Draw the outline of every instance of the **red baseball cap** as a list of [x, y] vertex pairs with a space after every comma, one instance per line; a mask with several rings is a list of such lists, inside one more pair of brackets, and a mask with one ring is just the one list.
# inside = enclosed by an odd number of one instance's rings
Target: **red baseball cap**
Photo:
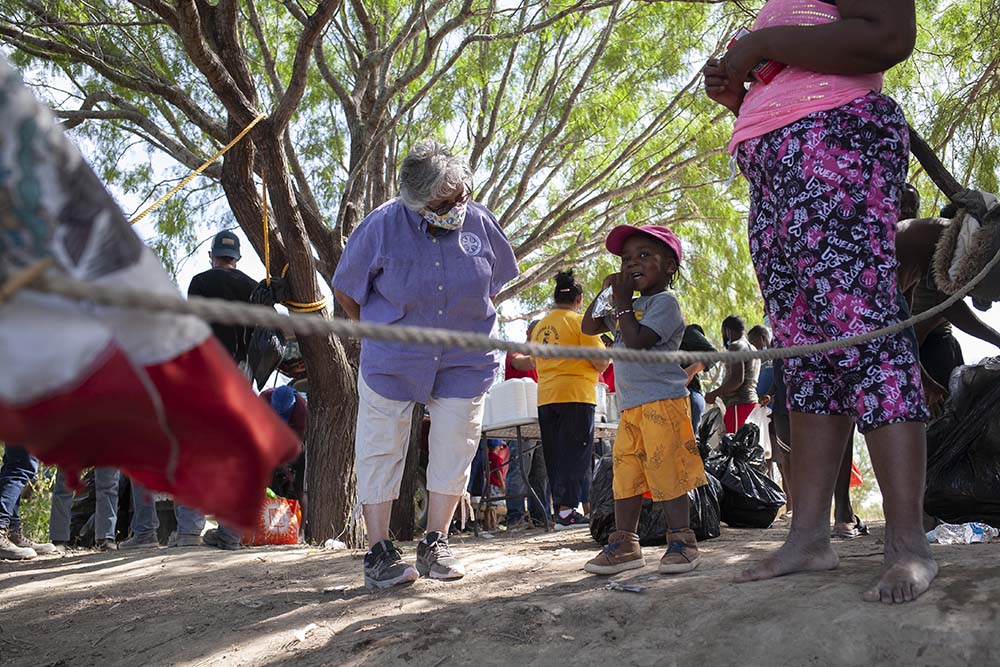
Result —
[[619, 225], [610, 232], [605, 243], [607, 250], [613, 254], [620, 256], [624, 243], [628, 238], [637, 234], [645, 234], [667, 245], [674, 252], [679, 266], [682, 258], [681, 243], [678, 237], [667, 227], [658, 225], [645, 225], [637, 227], [629, 225]]

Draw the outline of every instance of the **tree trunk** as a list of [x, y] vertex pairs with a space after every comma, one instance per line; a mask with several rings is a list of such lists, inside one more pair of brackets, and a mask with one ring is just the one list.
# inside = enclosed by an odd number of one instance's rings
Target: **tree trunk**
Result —
[[307, 508], [307, 539], [318, 544], [332, 537], [339, 537], [350, 546], [357, 547], [363, 543], [363, 534], [359, 522], [352, 531], [347, 531], [356, 498], [356, 483], [353, 471], [354, 463], [354, 440], [357, 411], [356, 371], [340, 342], [332, 337], [318, 340], [314, 337], [302, 337], [301, 341], [309, 379], [309, 426], [306, 438], [307, 462], [307, 481], [310, 501]]
[[416, 403], [412, 415], [408, 449], [404, 467], [404, 471], [398, 499], [393, 506], [390, 522], [390, 532], [396, 540], [409, 541], [414, 539], [416, 507], [414, 501], [416, 492], [422, 442], [424, 408], [422, 404]]
[[[356, 487], [353, 473], [354, 457], [354, 438], [357, 410], [356, 373], [357, 362], [340, 341], [331, 336], [299, 336], [299, 340], [309, 379], [309, 424], [306, 436], [308, 503], [306, 509], [307, 539], [317, 543], [338, 536], [351, 547], [361, 544], [361, 531], [359, 525], [352, 531], [347, 530], [356, 497]], [[290, 180], [281, 132], [274, 129], [268, 121], [263, 121], [254, 137], [257, 155], [267, 179], [268, 192], [274, 212], [274, 222], [280, 231], [287, 261], [294, 269], [287, 275], [292, 298], [303, 303], [321, 300], [313, 254]], [[241, 219], [243, 229], [261, 222]], [[325, 316], [325, 310], [315, 316]]]

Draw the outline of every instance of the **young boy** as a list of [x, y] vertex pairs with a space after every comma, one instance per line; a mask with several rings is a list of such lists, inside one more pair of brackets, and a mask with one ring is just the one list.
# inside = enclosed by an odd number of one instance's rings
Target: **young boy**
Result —
[[[659, 564], [660, 573], [684, 573], [697, 567], [699, 556], [695, 535], [690, 529], [688, 491], [708, 483], [692, 429], [686, 371], [678, 364], [618, 362], [616, 366], [616, 388], [622, 414], [613, 453], [616, 529], [603, 551], [584, 566], [587, 572], [607, 575], [642, 567], [645, 563], [639, 544], [637, 532], [644, 493], [650, 493], [654, 502], [663, 502], [668, 524], [668, 547]], [[621, 257], [621, 272], [607, 276], [603, 284], [613, 288], [614, 313], [595, 318], [593, 302], [583, 318], [582, 329], [586, 335], [614, 331], [614, 346], [662, 351], [679, 349], [685, 326], [677, 300], [668, 290], [681, 263], [681, 241], [666, 227], [653, 225], [638, 227], [623, 225], [612, 230], [605, 243], [608, 251]], [[641, 295], [633, 300], [635, 290]]]

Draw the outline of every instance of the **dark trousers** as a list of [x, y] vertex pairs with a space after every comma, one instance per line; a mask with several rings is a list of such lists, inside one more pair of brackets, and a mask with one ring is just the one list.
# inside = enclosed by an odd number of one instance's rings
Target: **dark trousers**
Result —
[[539, 424], [545, 459], [553, 501], [556, 508], [563, 507], [575, 508], [577, 504], [589, 502], [589, 494], [591, 478], [595, 408], [594, 404], [578, 403], [556, 403], [538, 406]]
[[24, 449], [8, 444], [5, 448], [2, 464], [0, 468], [0, 530], [9, 529], [16, 532], [21, 529], [21, 520], [19, 514], [20, 495], [24, 486], [34, 480], [38, 470], [39, 462]]
[[919, 350], [920, 362], [931, 378], [948, 390], [951, 373], [954, 369], [964, 364], [964, 359], [961, 347], [957, 339], [950, 333], [940, 333], [935, 331], [928, 335]]

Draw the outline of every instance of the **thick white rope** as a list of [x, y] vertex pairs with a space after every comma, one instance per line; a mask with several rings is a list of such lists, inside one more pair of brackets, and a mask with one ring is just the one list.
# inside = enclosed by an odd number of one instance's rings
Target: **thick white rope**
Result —
[[590, 347], [532, 344], [500, 340], [484, 335], [442, 329], [357, 322], [339, 318], [326, 319], [312, 314], [283, 315], [266, 306], [197, 297], [183, 298], [115, 287], [102, 286], [70, 280], [49, 271], [23, 288], [113, 307], [191, 315], [215, 323], [279, 329], [299, 335], [332, 335], [343, 338], [361, 338], [475, 350], [500, 350], [547, 358], [565, 358], [652, 363], [675, 363], [685, 366], [695, 363], [738, 362], [755, 359], [766, 360], [818, 354], [855, 346], [896, 333], [941, 313], [966, 296], [1000, 261], [999, 251], [971, 281], [940, 304], [918, 315], [884, 328], [860, 335], [810, 345], [747, 351], [694, 352], [684, 351], [661, 352], [620, 348], [607, 349]]

